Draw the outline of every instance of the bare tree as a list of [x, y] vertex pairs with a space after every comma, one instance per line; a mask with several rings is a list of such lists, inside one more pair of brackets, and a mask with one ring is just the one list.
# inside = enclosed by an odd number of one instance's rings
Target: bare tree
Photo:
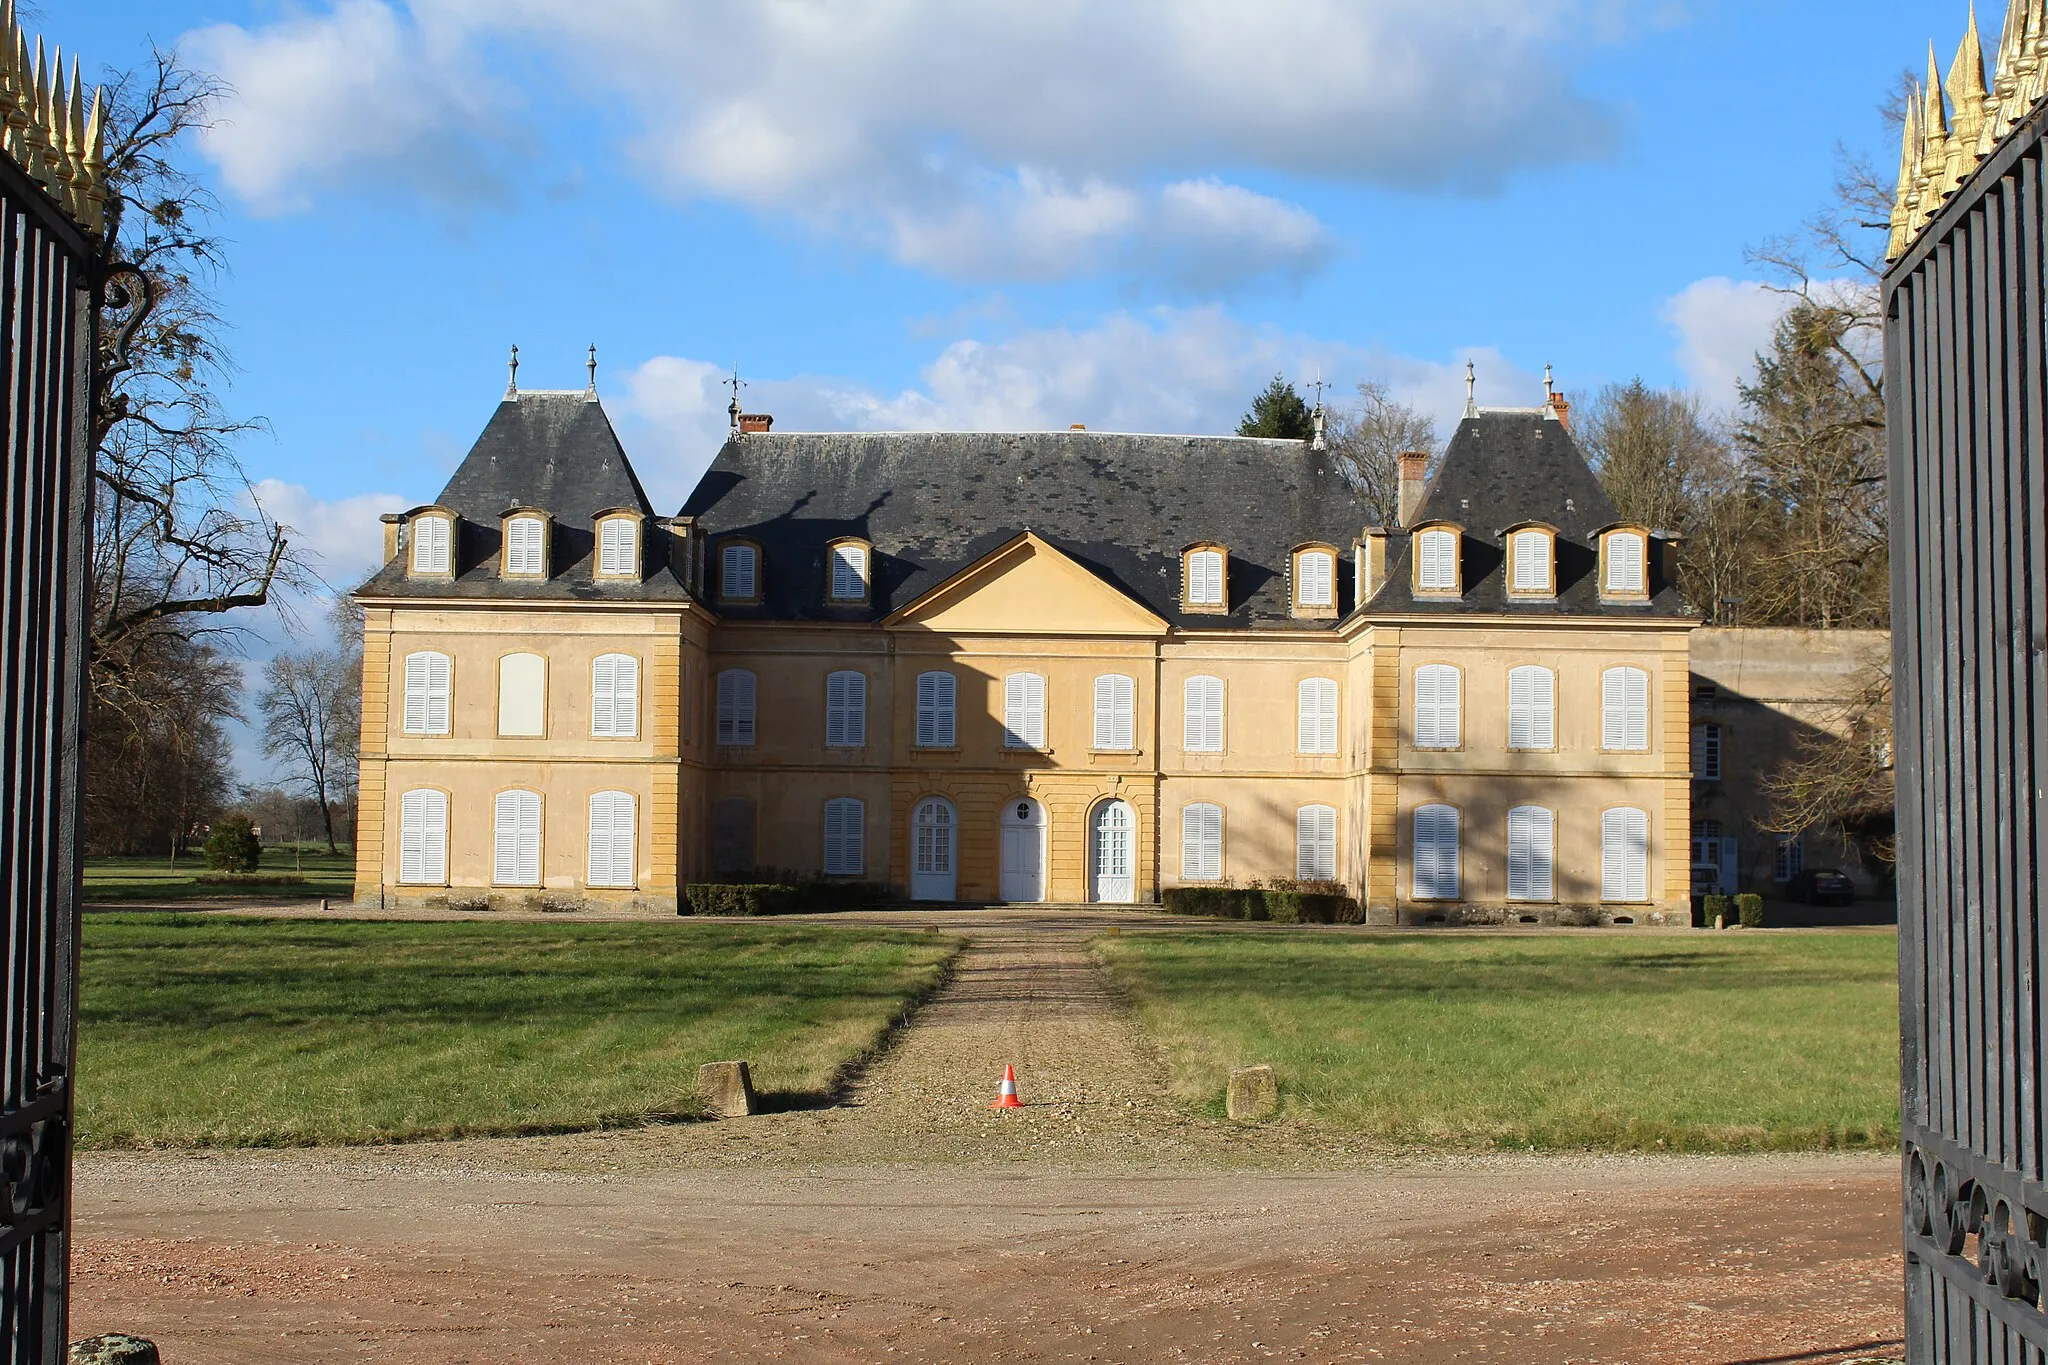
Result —
[[304, 789], [319, 806], [324, 833], [330, 852], [339, 852], [334, 835], [333, 808], [354, 789], [356, 738], [359, 727], [360, 661], [342, 650], [322, 649], [277, 655], [266, 664], [264, 686], [258, 700], [266, 756], [283, 762], [288, 780]]
[[1385, 384], [1369, 380], [1358, 383], [1356, 404], [1339, 406], [1330, 411], [1326, 439], [1342, 473], [1360, 495], [1376, 525], [1393, 526], [1397, 522], [1399, 502], [1399, 455], [1408, 452], [1424, 452], [1434, 460], [1440, 453], [1433, 418], [1392, 398]]
[[1833, 829], [1858, 846], [1868, 863], [1888, 868], [1895, 863], [1895, 799], [1892, 718], [1892, 680], [1888, 662], [1880, 658], [1863, 669], [1856, 689], [1794, 742], [1794, 752], [1759, 784], [1771, 802], [1770, 816], [1763, 824], [1766, 831], [1789, 835], [1812, 829]]

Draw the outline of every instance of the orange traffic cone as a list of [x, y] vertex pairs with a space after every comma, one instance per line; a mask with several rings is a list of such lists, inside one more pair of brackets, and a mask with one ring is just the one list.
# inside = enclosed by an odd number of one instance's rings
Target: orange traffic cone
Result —
[[1021, 1108], [1013, 1067], [1006, 1063], [1000, 1084], [998, 1099], [989, 1106], [994, 1109]]

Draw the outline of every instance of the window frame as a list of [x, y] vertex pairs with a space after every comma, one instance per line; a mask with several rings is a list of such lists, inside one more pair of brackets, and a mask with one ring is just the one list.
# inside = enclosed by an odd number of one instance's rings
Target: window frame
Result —
[[[1599, 549], [1599, 595], [1602, 600], [1623, 601], [1648, 601], [1650, 596], [1650, 551], [1652, 538], [1648, 528], [1630, 524], [1621, 524], [1604, 529], [1600, 534]], [[1636, 546], [1635, 559], [1637, 582], [1635, 588], [1614, 586], [1615, 542], [1618, 537], [1632, 538]]]
[[[866, 875], [865, 846], [865, 802], [863, 798], [844, 794], [827, 797], [821, 807], [821, 835], [820, 868], [824, 876], [859, 878]], [[835, 814], [841, 823], [837, 837], [841, 856], [836, 863], [833, 857], [835, 836], [833, 829]], [[852, 845], [851, 866], [846, 855], [849, 839]], [[852, 821], [850, 829], [846, 822], [850, 815]]]
[[[1290, 594], [1292, 615], [1298, 618], [1327, 619], [1336, 617], [1339, 611], [1338, 552], [1334, 546], [1318, 542], [1311, 542], [1295, 547], [1290, 558]], [[1311, 558], [1318, 558], [1327, 566], [1324, 581], [1327, 591], [1327, 602], [1313, 602], [1306, 597], [1307, 581], [1305, 566]]]
[[[545, 581], [549, 576], [552, 549], [551, 518], [539, 510], [521, 507], [506, 512], [501, 519], [501, 539], [499, 559], [500, 578], [522, 581]], [[532, 526], [538, 542], [533, 548], [536, 567], [531, 568], [514, 567], [515, 528]]]
[[[1326, 757], [1339, 755], [1342, 745], [1341, 716], [1342, 703], [1341, 689], [1336, 679], [1321, 675], [1314, 675], [1297, 680], [1297, 736], [1296, 753], [1301, 756]], [[1321, 698], [1326, 695], [1328, 705], [1326, 715], [1318, 704], [1316, 716], [1311, 717], [1308, 705], [1311, 689]], [[1315, 732], [1305, 743], [1313, 719]]]
[[[586, 802], [587, 828], [585, 886], [596, 889], [623, 890], [637, 889], [639, 867], [637, 838], [638, 834], [637, 799], [633, 793], [615, 789], [591, 792]], [[611, 877], [603, 880], [598, 879], [596, 853], [598, 836], [597, 819], [598, 803], [606, 797], [624, 801], [626, 814], [625, 843], [626, 870], [622, 880], [618, 877], [615, 865], [605, 868]], [[607, 856], [615, 860], [619, 851], [619, 830], [615, 821], [605, 831], [612, 843]]]
[[[1409, 850], [1411, 899], [1420, 902], [1455, 902], [1462, 899], [1462, 809], [1447, 802], [1430, 802], [1414, 808], [1411, 813]], [[1423, 881], [1423, 820], [1426, 813], [1439, 820], [1437, 813], [1447, 813], [1449, 818], [1450, 850], [1448, 891], [1434, 879], [1426, 890]], [[1432, 868], [1433, 877], [1441, 868]], [[1432, 845], [1439, 841], [1432, 837]]]
[[[1218, 755], [1226, 753], [1228, 684], [1222, 677], [1211, 674], [1192, 674], [1183, 679], [1183, 753]], [[1212, 709], [1205, 696], [1198, 710], [1197, 689], [1208, 692], [1213, 683], [1214, 703]], [[1213, 742], [1209, 742], [1213, 724]]]
[[[1549, 600], [1555, 598], [1557, 589], [1557, 529], [1547, 524], [1530, 522], [1510, 527], [1504, 536], [1506, 554], [1505, 575], [1509, 598], [1525, 600]], [[1540, 541], [1543, 571], [1541, 584], [1535, 588], [1522, 585], [1520, 555], [1522, 546], [1532, 540]]]
[[[1046, 752], [1046, 677], [1034, 670], [1021, 670], [1004, 675], [1004, 701], [1002, 749], [1011, 752]], [[1013, 688], [1019, 688], [1025, 693], [1021, 698], [1013, 695]], [[1036, 682], [1036, 699], [1032, 699], [1030, 684]]]
[[[1601, 812], [1601, 868], [1600, 901], [1604, 904], [1641, 904], [1649, 901], [1652, 832], [1649, 813], [1643, 808], [1621, 805], [1604, 808]], [[1614, 865], [1616, 832], [1624, 839], [1634, 838], [1627, 827], [1630, 816], [1639, 817], [1641, 825], [1640, 843], [1623, 845], [1619, 851], [1622, 862], [1619, 872], [1620, 885], [1617, 890]], [[1632, 873], [1641, 875], [1640, 889], [1632, 885]], [[1640, 857], [1640, 865], [1632, 868], [1626, 859]]]
[[[441, 509], [414, 512], [406, 524], [407, 538], [407, 578], [452, 580], [455, 575], [458, 556], [456, 518], [452, 513]], [[430, 522], [440, 523], [445, 539], [441, 547], [446, 562], [439, 568], [425, 567], [420, 564], [421, 527]]]
[[[1189, 802], [1182, 807], [1180, 880], [1184, 882], [1217, 883], [1225, 880], [1225, 811], [1221, 803], [1210, 801]], [[1213, 827], [1194, 825], [1197, 820], [1213, 823]], [[1190, 858], [1191, 845], [1196, 849], [1196, 857]], [[1208, 861], [1213, 851], [1213, 865]]]
[[[866, 748], [868, 700], [868, 677], [863, 671], [856, 669], [834, 669], [825, 676], [825, 748], [839, 750], [857, 750]], [[835, 683], [843, 688], [852, 687], [855, 682], [857, 697], [834, 698]], [[834, 739], [835, 721], [838, 726], [838, 739]]]
[[[1131, 675], [1116, 673], [1096, 674], [1093, 690], [1094, 701], [1091, 752], [1129, 753], [1138, 751], [1136, 714], [1137, 708], [1137, 682]], [[1105, 740], [1105, 716], [1108, 722], [1107, 735]], [[1105, 685], [1108, 699], [1105, 705]]]
[[[1412, 592], [1419, 597], [1440, 600], [1457, 598], [1463, 595], [1462, 568], [1464, 528], [1458, 524], [1445, 522], [1428, 522], [1414, 528], [1411, 534]], [[1438, 536], [1449, 536], [1450, 580], [1449, 585], [1430, 583], [1426, 547]]]
[[[638, 581], [644, 576], [642, 570], [643, 520], [639, 515], [626, 512], [600, 514], [596, 522], [596, 544], [593, 560], [593, 573], [596, 578], [614, 581]], [[607, 533], [615, 529], [622, 530], [626, 538], [625, 546], [627, 567], [620, 569], [609, 569], [605, 567]]]
[[[400, 705], [401, 735], [412, 737], [452, 737], [453, 657], [438, 649], [412, 650], [403, 656], [400, 671]], [[421, 688], [422, 708], [425, 713], [420, 728], [412, 726], [414, 692], [412, 666], [414, 659], [439, 659], [443, 665], [445, 675], [437, 695], [430, 675]], [[437, 729], [433, 724], [433, 704], [437, 699], [441, 708], [441, 724]]]
[[[1227, 548], [1217, 543], [1202, 542], [1187, 547], [1181, 556], [1183, 569], [1181, 603], [1183, 611], [1200, 614], [1228, 614], [1230, 607], [1229, 579], [1230, 557]], [[1195, 591], [1198, 579], [1196, 565], [1199, 556], [1216, 556], [1216, 594], [1213, 601], [1198, 597]]]
[[[497, 674], [496, 721], [495, 737], [514, 739], [544, 739], [548, 737], [552, 709], [548, 704], [551, 667], [547, 656], [533, 650], [514, 650], [499, 656]], [[531, 731], [514, 732], [506, 730], [506, 666], [512, 659], [537, 659], [540, 664], [540, 686], [539, 697], [540, 717], [538, 729]]]
[[[1506, 747], [1510, 752], [1556, 752], [1557, 671], [1543, 664], [1525, 663], [1512, 666], [1507, 672], [1508, 712]], [[1533, 678], [1540, 674], [1547, 692], [1545, 704], [1538, 710], [1533, 701], [1518, 702], [1515, 693], [1518, 676]], [[1518, 709], [1526, 709], [1532, 729], [1540, 713], [1541, 728], [1539, 733], [1525, 736], [1530, 742], [1516, 743]]]
[[[1506, 899], [1513, 902], [1546, 903], [1556, 901], [1556, 840], [1557, 814], [1554, 809], [1534, 803], [1525, 803], [1513, 807], [1507, 812], [1505, 853]], [[1531, 818], [1537, 815], [1542, 816], [1541, 831], [1542, 835], [1540, 881], [1531, 886], [1529, 879], [1532, 873], [1525, 869], [1523, 888], [1518, 893], [1516, 876], [1518, 815], [1526, 835]], [[1530, 847], [1521, 854], [1525, 862], [1534, 855], [1535, 849]]]
[[1773, 847], [1773, 879], [1775, 884], [1786, 885], [1804, 871], [1804, 830], [1791, 834], [1775, 835]]
[[[1417, 663], [1410, 672], [1410, 721], [1409, 748], [1423, 752], [1456, 752], [1462, 750], [1462, 668], [1447, 662], [1436, 661]], [[1446, 674], [1451, 681], [1453, 693], [1451, 700], [1453, 735], [1449, 743], [1442, 742], [1439, 733], [1443, 700], [1440, 690], [1432, 703], [1437, 712], [1431, 716], [1431, 742], [1424, 743], [1422, 677], [1426, 672], [1430, 674], [1433, 686], [1440, 688]]]
[[[1654, 750], [1654, 702], [1649, 671], [1635, 664], [1614, 664], [1601, 670], [1601, 751], [1611, 753], [1648, 753]], [[1625, 683], [1631, 673], [1642, 680], [1641, 744], [1631, 743], [1631, 724], [1634, 714], [1631, 699], [1624, 695], [1618, 703], [1610, 696], [1617, 677]], [[1621, 742], [1614, 742], [1617, 731], [1616, 714]]]
[[[949, 669], [927, 669], [917, 674], [914, 685], [914, 705], [913, 748], [932, 751], [947, 751], [958, 749], [958, 678]], [[927, 696], [927, 681], [931, 687]]]
[[[444, 788], [428, 786], [409, 788], [401, 792], [398, 804], [399, 824], [397, 885], [405, 886], [448, 886], [451, 794]], [[422, 866], [418, 877], [407, 877], [406, 872], [406, 843], [409, 818], [407, 805], [414, 796], [437, 798], [438, 802], [439, 835], [438, 868], [432, 869]], [[438, 877], [426, 876], [429, 870], [438, 870]], [[424, 862], [427, 850], [423, 846], [419, 855]], [[425, 839], [426, 829], [424, 820], [420, 838]]]
[[1725, 733], [1720, 723], [1709, 721], [1692, 726], [1692, 776], [1695, 781], [1719, 782], [1723, 780], [1725, 753]]
[[[714, 748], [753, 748], [758, 743], [758, 677], [751, 668], [733, 667], [719, 670], [714, 679]], [[727, 678], [732, 679], [731, 693], [728, 697]], [[743, 689], [741, 679], [746, 681]]]
[[[765, 559], [758, 541], [740, 537], [727, 537], [718, 542], [718, 582], [717, 601], [738, 605], [759, 605], [764, 599]], [[736, 551], [743, 551], [751, 555], [750, 593], [738, 594], [730, 590], [730, 555]]]
[[[642, 690], [640, 686], [641, 661], [637, 655], [618, 651], [608, 651], [593, 657], [591, 665], [590, 737], [619, 740], [634, 740], [640, 737], [639, 725]], [[607, 730], [599, 730], [599, 665], [608, 660], [613, 662], [614, 675], [609, 701], [614, 724]], [[618, 727], [619, 706], [622, 694], [629, 702], [628, 715], [631, 727], [623, 730]], [[621, 688], [618, 671], [619, 661], [629, 665], [627, 686]]]
[[[492, 886], [536, 890], [545, 884], [545, 799], [542, 793], [532, 788], [510, 787], [493, 792], [493, 845]], [[528, 879], [520, 876], [524, 869], [520, 863], [522, 852], [517, 842], [523, 834], [523, 817], [515, 810], [515, 823], [511, 832], [514, 843], [512, 854], [514, 864], [511, 879], [500, 875], [504, 862], [506, 834], [505, 819], [505, 803], [507, 798], [532, 797], [534, 818], [533, 829], [532, 877]]]
[[[1298, 807], [1296, 815], [1296, 859], [1295, 878], [1299, 881], [1335, 881], [1338, 877], [1340, 840], [1338, 813], [1336, 807], [1323, 802], [1309, 802]], [[1313, 844], [1304, 835], [1304, 825], [1312, 815], [1320, 823], [1326, 819], [1328, 828], [1326, 840], [1321, 832], [1313, 832]], [[1318, 858], [1327, 855], [1327, 865], [1319, 862], [1311, 866], [1308, 860], [1312, 854]]]
[[[841, 537], [828, 543], [826, 550], [826, 603], [835, 606], [856, 606], [868, 604], [872, 599], [872, 579], [873, 555], [871, 543], [857, 537]], [[839, 568], [841, 563], [840, 555], [843, 550], [857, 550], [859, 554], [859, 567], [857, 573], [859, 588], [858, 595], [848, 596], [840, 592]]]

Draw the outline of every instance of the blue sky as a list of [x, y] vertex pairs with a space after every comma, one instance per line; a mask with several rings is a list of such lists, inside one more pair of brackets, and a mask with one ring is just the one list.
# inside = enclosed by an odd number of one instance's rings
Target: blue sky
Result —
[[722, 370], [739, 365], [750, 403], [788, 427], [1090, 427], [1222, 432], [1273, 371], [1348, 387], [1370, 377], [1448, 419], [1474, 358], [1484, 400], [1534, 402], [1546, 362], [1571, 393], [1630, 377], [1693, 386], [1719, 406], [1773, 317], [1744, 248], [1796, 226], [1828, 197], [1837, 142], [1897, 165], [1876, 105], [1934, 38], [1945, 70], [1963, 29], [1963, 4], [1568, 0], [666, 0], [44, 0], [35, 23], [93, 68], [135, 65], [153, 38], [231, 83], [218, 126], [191, 153], [220, 196], [233, 269], [219, 289], [238, 363], [230, 406], [271, 423], [244, 453], [268, 500], [342, 583], [362, 574], [376, 550], [376, 513], [429, 500], [490, 413], [516, 341], [529, 387], [581, 386], [586, 345], [599, 346], [599, 388], [657, 502], [677, 504], [723, 431]]

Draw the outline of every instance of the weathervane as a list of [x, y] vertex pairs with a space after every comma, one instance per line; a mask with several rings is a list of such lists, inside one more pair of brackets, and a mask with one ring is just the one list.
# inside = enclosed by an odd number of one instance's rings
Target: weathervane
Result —
[[514, 343], [510, 349], [509, 369], [510, 373], [507, 390], [505, 396], [508, 400], [516, 398], [518, 393], [516, 382], [517, 371], [519, 366], [518, 354], [519, 348]]
[[596, 385], [595, 380], [597, 368], [596, 348], [594, 343], [589, 346], [587, 362], [588, 377], [587, 397], [596, 398]]
[[1474, 363], [1468, 359], [1466, 380], [1467, 394], [1467, 402], [1464, 415], [1468, 417], [1476, 417], [1478, 413], [1476, 402], [1476, 373]]
[[737, 435], [740, 431], [741, 406], [739, 399], [740, 390], [746, 386], [739, 376], [736, 362], [731, 377], [725, 384], [730, 388], [732, 395], [728, 410], [729, 414], [731, 433]]

